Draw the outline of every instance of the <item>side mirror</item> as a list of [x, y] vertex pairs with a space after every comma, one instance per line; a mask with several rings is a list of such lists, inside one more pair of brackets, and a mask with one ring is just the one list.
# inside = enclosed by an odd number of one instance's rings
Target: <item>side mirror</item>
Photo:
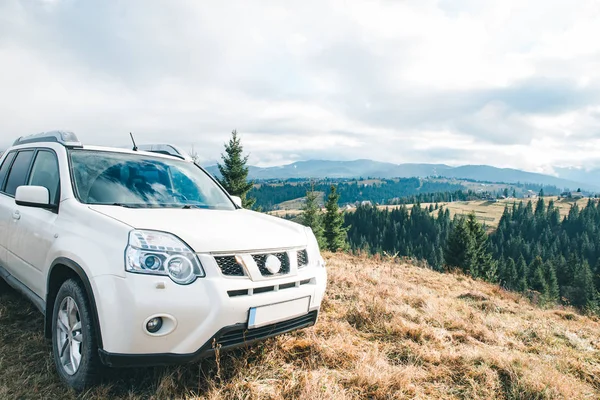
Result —
[[50, 195], [48, 190], [46, 187], [38, 186], [19, 186], [16, 191], [15, 197], [15, 201], [17, 205], [23, 206], [43, 208], [55, 208], [50, 202]]
[[231, 196], [232, 201], [233, 199], [234, 204], [240, 208], [244, 208], [242, 206], [242, 201], [240, 197], [238, 196]]

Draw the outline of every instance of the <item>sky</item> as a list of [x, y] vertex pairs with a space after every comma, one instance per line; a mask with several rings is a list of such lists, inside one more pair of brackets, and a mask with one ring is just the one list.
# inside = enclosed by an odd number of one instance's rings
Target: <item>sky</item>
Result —
[[7, 148], [17, 136], [55, 129], [73, 130], [85, 144], [127, 146], [132, 131], [139, 143], [171, 143], [196, 152], [205, 165], [218, 160], [232, 129], [238, 130], [251, 165], [270, 166], [310, 159], [352, 160], [365, 158], [396, 163], [485, 164], [555, 174], [559, 167], [600, 168], [600, 2], [595, 0], [387, 0], [221, 1], [165, 0], [94, 1], [72, 0], [1, 0], [0, 5], [0, 148]]

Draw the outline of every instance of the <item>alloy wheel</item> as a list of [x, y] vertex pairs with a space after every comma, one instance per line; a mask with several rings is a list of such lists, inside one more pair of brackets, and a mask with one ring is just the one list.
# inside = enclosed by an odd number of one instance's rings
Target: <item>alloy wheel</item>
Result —
[[72, 297], [68, 296], [62, 300], [57, 316], [57, 324], [56, 324], [58, 343], [58, 352], [61, 364], [65, 372], [69, 375], [74, 375], [79, 368], [82, 357], [82, 346], [83, 336], [81, 320], [79, 309], [75, 301]]

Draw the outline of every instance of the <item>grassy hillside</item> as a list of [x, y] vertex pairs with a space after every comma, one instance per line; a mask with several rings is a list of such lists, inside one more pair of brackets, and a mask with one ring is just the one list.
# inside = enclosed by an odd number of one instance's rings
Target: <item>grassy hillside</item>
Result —
[[[286, 210], [287, 211], [300, 212], [305, 203], [306, 197], [299, 198], [283, 202], [278, 205], [279, 211], [283, 211], [284, 214]], [[324, 204], [326, 200], [324, 192], [317, 192], [317, 198], [316, 200], [317, 204]]]
[[[111, 397], [124, 399], [159, 398], [329, 399], [394, 398], [492, 399], [600, 399], [600, 320], [582, 316], [569, 309], [540, 309], [522, 297], [460, 275], [443, 274], [401, 263], [341, 255], [326, 254], [329, 276], [329, 287], [318, 325], [312, 328], [270, 340], [253, 348], [223, 355], [218, 363], [214, 360], [182, 367], [130, 370], [113, 372], [109, 381], [85, 394], [87, 400]], [[64, 393], [53, 369], [49, 345], [42, 339], [42, 319], [34, 308], [12, 291], [0, 293], [0, 398], [75, 398], [73, 393]]]

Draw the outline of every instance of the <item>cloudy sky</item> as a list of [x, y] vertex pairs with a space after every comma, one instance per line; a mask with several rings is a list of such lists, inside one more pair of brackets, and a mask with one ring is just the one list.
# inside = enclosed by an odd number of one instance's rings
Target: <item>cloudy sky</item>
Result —
[[553, 173], [552, 166], [599, 167], [600, 159], [600, 2], [593, 0], [386, 0], [306, 0], [295, 2], [269, 1], [165, 1], [1, 0], [0, 5], [0, 148], [6, 147], [18, 136], [56, 128], [73, 130], [87, 144], [126, 145], [131, 130], [140, 142], [168, 142], [195, 149], [206, 164], [217, 159], [232, 128], [239, 130], [252, 164], [266, 166], [313, 158], [345, 160], [367, 158], [398, 163], [421, 162], [457, 164], [484, 164]]

